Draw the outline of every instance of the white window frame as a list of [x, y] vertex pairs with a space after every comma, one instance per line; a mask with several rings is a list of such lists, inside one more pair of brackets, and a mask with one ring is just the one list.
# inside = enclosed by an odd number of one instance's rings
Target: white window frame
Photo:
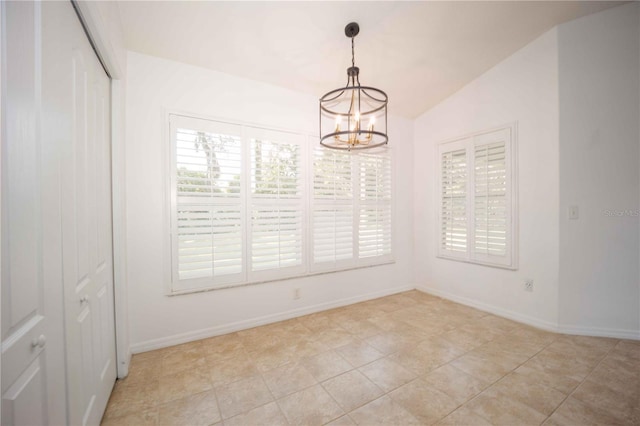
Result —
[[[444, 141], [437, 144], [436, 155], [437, 185], [435, 193], [435, 207], [437, 210], [436, 237], [436, 257], [443, 259], [452, 260], [505, 269], [518, 270], [518, 191], [517, 178], [518, 174], [517, 151], [517, 123], [513, 122], [507, 125], [468, 134], [457, 138]], [[475, 147], [485, 144], [486, 137], [501, 132], [505, 137], [505, 146], [507, 170], [507, 193], [510, 224], [507, 228], [507, 255], [503, 258], [475, 253], [475, 184], [474, 161]], [[465, 148], [467, 177], [466, 184], [467, 239], [466, 252], [458, 252], [444, 249], [442, 244], [441, 237], [443, 219], [442, 214], [442, 175], [442, 158], [443, 154]]]
[[[299, 131], [276, 128], [224, 118], [213, 117], [180, 111], [163, 109], [165, 140], [164, 158], [165, 172], [163, 176], [165, 183], [165, 213], [163, 221], [167, 230], [165, 241], [165, 295], [170, 296], [215, 290], [316, 275], [395, 263], [396, 232], [395, 219], [395, 164], [393, 150], [388, 150], [391, 163], [391, 254], [358, 260], [358, 239], [354, 236], [354, 262], [339, 263], [328, 267], [317, 268], [313, 266], [312, 235], [313, 148], [319, 143], [317, 137]], [[198, 279], [197, 286], [181, 286], [177, 271], [177, 244], [173, 243], [177, 235], [177, 202], [176, 179], [175, 134], [171, 122], [173, 116], [180, 117], [180, 120], [201, 120], [214, 122], [216, 131], [227, 126], [242, 126], [242, 161], [244, 169], [240, 180], [241, 202], [241, 215], [243, 223], [243, 252], [241, 277], [235, 277], [213, 283], [213, 279], [207, 278]], [[300, 166], [302, 177], [301, 184], [302, 196], [299, 201], [302, 208], [302, 265], [277, 270], [251, 271], [250, 259], [251, 255], [251, 220], [252, 208], [250, 164], [251, 160], [250, 145], [251, 138], [267, 138], [273, 132], [281, 136], [287, 133], [293, 139], [300, 140], [301, 152]], [[357, 212], [359, 208], [359, 200], [354, 192], [353, 211]], [[354, 167], [354, 179], [359, 183], [359, 171]], [[354, 230], [357, 236], [358, 224], [354, 213]], [[267, 204], [266, 200], [259, 200], [259, 204]]]

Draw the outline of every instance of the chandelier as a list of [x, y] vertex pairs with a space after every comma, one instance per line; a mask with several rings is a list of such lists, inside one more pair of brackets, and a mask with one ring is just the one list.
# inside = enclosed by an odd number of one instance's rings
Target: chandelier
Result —
[[355, 66], [354, 39], [359, 32], [359, 25], [353, 21], [345, 27], [345, 35], [351, 39], [352, 64], [347, 70], [348, 79], [346, 86], [330, 91], [320, 98], [320, 144], [328, 148], [346, 150], [368, 149], [382, 146], [388, 144], [387, 127], [387, 111], [388, 97], [383, 91], [376, 88], [361, 85], [359, 79], [359, 68]]

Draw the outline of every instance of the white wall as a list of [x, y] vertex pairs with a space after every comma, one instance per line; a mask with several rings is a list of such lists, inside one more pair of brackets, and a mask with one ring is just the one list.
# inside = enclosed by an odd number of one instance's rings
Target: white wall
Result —
[[[640, 112], [639, 3], [633, 3], [575, 20], [559, 27], [560, 135], [560, 327], [569, 331], [636, 337], [640, 337], [640, 281], [639, 264], [640, 206], [639, 181], [640, 137], [638, 123]], [[567, 211], [570, 205], [579, 206], [579, 220], [568, 220]]]
[[[559, 211], [558, 169], [559, 165], [558, 132], [558, 65], [557, 32], [554, 28], [493, 68], [449, 98], [416, 119], [414, 148], [415, 152], [414, 180], [416, 184], [414, 224], [416, 279], [418, 288], [542, 327], [553, 328], [557, 322]], [[437, 176], [437, 144], [445, 140], [506, 124], [517, 121], [519, 208], [519, 270], [513, 271], [436, 258], [438, 236], [436, 228], [438, 199]], [[534, 280], [534, 292], [524, 292], [524, 281], [527, 277]]]
[[[535, 325], [567, 333], [640, 338], [640, 220], [638, 213], [640, 206], [640, 129], [638, 124], [640, 113], [640, 4], [631, 3], [566, 23], [550, 31], [502, 62], [446, 100], [417, 119], [415, 123], [415, 181], [424, 183], [424, 189], [416, 187], [415, 214], [415, 262], [418, 287], [449, 298]], [[437, 173], [436, 144], [440, 141], [506, 123], [518, 121], [519, 201], [519, 270], [514, 272], [436, 258]], [[568, 220], [568, 206], [579, 206], [579, 220]], [[523, 292], [524, 278], [534, 278], [534, 293]]]
[[[396, 226], [397, 234], [395, 251], [397, 260], [395, 264], [297, 279], [170, 297], [165, 295], [168, 258], [163, 254], [167, 231], [163, 212], [167, 211], [164, 198], [166, 171], [163, 167], [163, 156], [168, 149], [165, 133], [164, 110], [174, 110], [307, 132], [317, 134], [317, 97], [176, 62], [129, 52], [127, 64], [127, 236], [130, 338], [134, 352], [157, 348], [267, 322], [274, 321], [312, 310], [325, 309], [334, 305], [413, 288], [412, 245], [412, 155], [413, 130], [411, 121], [390, 116], [390, 144], [395, 152], [397, 173], [395, 200], [397, 204]], [[291, 300], [294, 287], [301, 287], [301, 300]]]

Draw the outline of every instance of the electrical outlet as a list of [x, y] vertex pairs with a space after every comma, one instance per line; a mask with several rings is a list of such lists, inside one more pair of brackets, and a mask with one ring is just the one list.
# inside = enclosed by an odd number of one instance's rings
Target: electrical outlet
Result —
[[568, 213], [568, 219], [571, 220], [578, 220], [579, 218], [579, 207], [575, 205], [571, 205], [573, 206], [569, 206]]
[[295, 300], [300, 299], [301, 295], [300, 294], [300, 288], [295, 288], [293, 292], [293, 299]]
[[531, 279], [526, 279], [524, 285], [524, 290], [529, 292], [533, 292], [533, 287], [534, 281]]

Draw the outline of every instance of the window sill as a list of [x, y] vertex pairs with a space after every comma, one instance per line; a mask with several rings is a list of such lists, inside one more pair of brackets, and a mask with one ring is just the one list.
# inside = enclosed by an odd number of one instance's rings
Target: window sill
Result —
[[517, 265], [505, 265], [496, 263], [492, 263], [488, 262], [456, 257], [439, 254], [435, 257], [439, 259], [450, 260], [465, 263], [477, 265], [481, 266], [485, 266], [499, 269], [503, 269], [513, 271], [519, 270]]

